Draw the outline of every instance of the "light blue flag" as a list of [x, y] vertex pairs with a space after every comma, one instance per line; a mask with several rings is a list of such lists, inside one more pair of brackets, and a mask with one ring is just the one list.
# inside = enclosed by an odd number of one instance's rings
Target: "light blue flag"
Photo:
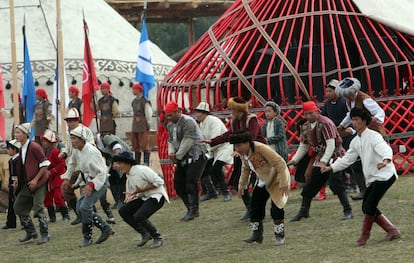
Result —
[[25, 27], [23, 27], [24, 45], [24, 68], [23, 89], [22, 96], [23, 100], [22, 102], [23, 106], [26, 110], [26, 122], [31, 122], [33, 118], [35, 105], [37, 102], [35, 92], [35, 87], [32, 72], [31, 64], [25, 32]]
[[146, 26], [145, 17], [142, 23], [142, 27], [140, 41], [138, 51], [138, 57], [136, 69], [136, 78], [135, 76], [136, 81], [140, 83], [143, 87], [143, 94], [147, 99], [149, 95], [149, 90], [153, 88], [155, 85], [154, 73], [151, 60], [150, 49], [150, 40], [149, 42]]

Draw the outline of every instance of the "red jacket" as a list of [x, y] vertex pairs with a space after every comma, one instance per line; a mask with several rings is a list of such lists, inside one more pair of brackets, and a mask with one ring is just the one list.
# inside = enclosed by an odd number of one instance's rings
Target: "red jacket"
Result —
[[49, 174], [50, 172], [49, 179], [49, 190], [52, 190], [58, 187], [60, 188], [61, 185], [63, 181], [60, 176], [66, 172], [66, 164], [64, 159], [63, 158], [59, 158], [58, 156], [60, 152], [58, 148], [54, 147], [46, 150], [46, 156], [47, 158], [51, 163], [48, 168]]

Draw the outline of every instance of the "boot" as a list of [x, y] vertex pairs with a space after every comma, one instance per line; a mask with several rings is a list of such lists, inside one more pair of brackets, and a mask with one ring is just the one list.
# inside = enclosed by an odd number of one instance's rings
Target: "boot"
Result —
[[54, 206], [48, 206], [47, 208], [49, 216], [49, 222], [52, 223], [56, 222], [56, 211]]
[[209, 200], [215, 198], [217, 198], [218, 195], [213, 184], [210, 176], [204, 176], [202, 179], [203, 188], [206, 190], [205, 193], [200, 199], [201, 202]]
[[246, 212], [245, 213], [240, 219], [241, 221], [245, 221], [249, 219], [250, 219], [251, 207], [250, 209], [251, 198], [249, 193], [247, 189], [244, 192], [243, 196], [242, 194], [242, 200], [246, 208]]
[[341, 216], [341, 220], [348, 220], [353, 218], [353, 216], [352, 209], [347, 196], [345, 192], [341, 192], [343, 193], [337, 194], [337, 195], [340, 202], [343, 207], [343, 213], [344, 213], [342, 217]]
[[46, 217], [43, 213], [39, 213], [41, 214], [38, 214], [39, 224], [39, 226], [41, 237], [37, 242], [38, 246], [39, 245], [47, 243], [50, 239], [48, 232], [48, 226]]
[[352, 200], [363, 200], [364, 196], [365, 193], [363, 192], [361, 192], [357, 195], [352, 195], [350, 196]]
[[106, 221], [110, 224], [116, 224], [116, 222], [111, 209], [109, 203], [107, 203], [109, 204], [104, 207], [103, 208], [103, 209], [108, 218]]
[[69, 211], [67, 206], [62, 206], [61, 208], [60, 206], [60, 210], [62, 217], [62, 221], [68, 221], [70, 220]]
[[257, 242], [257, 243], [261, 244], [263, 240], [263, 225], [262, 221], [255, 221], [257, 222], [252, 222], [250, 223], [252, 230], [252, 235], [249, 237], [243, 240], [244, 242], [249, 243]]
[[140, 223], [144, 229], [145, 228], [149, 233], [153, 239], [153, 243], [150, 248], [153, 249], [160, 247], [163, 245], [163, 239], [161, 235], [158, 231], [156, 227], [147, 219], [145, 220], [140, 222]]
[[303, 218], [308, 218], [309, 216], [309, 211], [312, 199], [308, 197], [303, 196], [302, 198], [302, 202], [301, 207], [299, 211], [295, 216], [290, 219], [290, 222], [300, 221]]
[[281, 220], [274, 220], [274, 231], [276, 239], [276, 243], [275, 243], [277, 246], [282, 245], [285, 243], [285, 228], [284, 221], [283, 219]]
[[101, 234], [95, 243], [99, 244], [102, 243], [108, 239], [110, 235], [112, 235], [115, 233], [113, 229], [110, 226], [110, 225], [105, 222], [98, 214], [94, 213], [92, 218], [93, 220], [93, 224], [98, 228], [101, 230]]
[[229, 190], [225, 191], [223, 193], [223, 200], [224, 202], [228, 202], [232, 200], [232, 198]]
[[76, 215], [75, 221], [74, 219], [70, 224], [72, 225], [76, 225], [80, 223], [81, 223], [81, 219], [79, 214], [78, 213], [76, 209], [76, 205], [77, 203], [76, 199], [72, 199], [70, 202], [69, 200], [68, 207], [73, 210]]
[[317, 198], [316, 199], [316, 200], [321, 201], [326, 200], [326, 185], [323, 185], [319, 192], [319, 194]]
[[362, 229], [361, 234], [357, 241], [356, 242], [356, 246], [361, 246], [365, 245], [370, 236], [371, 229], [373, 224], [375, 220], [375, 218], [376, 217], [365, 214], [364, 217]]
[[23, 227], [26, 232], [26, 236], [20, 239], [19, 238], [19, 242], [24, 242], [28, 241], [32, 239], [37, 239], [38, 235], [36, 231], [33, 223], [30, 217], [31, 216], [20, 216], [21, 223]]
[[181, 196], [181, 197], [184, 204], [187, 209], [187, 211], [184, 217], [181, 218], [180, 221], [184, 221], [184, 220], [190, 212], [189, 196], [188, 198], [188, 196], [190, 195], [185, 195]]
[[78, 246], [82, 247], [86, 247], [89, 246], [93, 243], [92, 236], [92, 224], [87, 224], [83, 223], [82, 225], [82, 229], [83, 239], [80, 245]]
[[151, 152], [149, 151], [144, 151], [144, 165], [146, 166], [150, 166], [150, 156]]
[[384, 241], [389, 241], [400, 238], [401, 235], [398, 229], [382, 214], [381, 214], [375, 218], [375, 221], [387, 234], [384, 239]]
[[143, 227], [139, 224], [135, 229], [137, 232], [141, 234], [141, 242], [136, 245], [139, 247], [141, 247], [145, 245], [148, 241], [152, 239], [152, 238], [150, 234], [147, 229]]
[[114, 203], [111, 208], [112, 210], [117, 209], [119, 208], [120, 196], [119, 189], [119, 185], [114, 184], [110, 186], [110, 189], [114, 199]]
[[138, 165], [140, 165], [141, 159], [141, 152], [135, 152], [135, 160]]
[[192, 195], [189, 194], [189, 211], [185, 217], [184, 217], [183, 221], [187, 222], [192, 220], [199, 216], [199, 197], [197, 192], [196, 194]]

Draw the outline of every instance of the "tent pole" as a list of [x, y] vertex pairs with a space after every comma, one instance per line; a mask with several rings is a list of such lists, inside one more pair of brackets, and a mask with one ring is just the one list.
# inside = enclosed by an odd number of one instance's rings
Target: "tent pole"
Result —
[[[9, 0], [10, 14], [10, 21], [11, 43], [11, 47], [12, 69], [12, 77], [13, 99], [13, 109], [14, 125], [16, 125], [20, 124], [20, 114], [19, 110], [20, 110], [18, 98], [18, 93], [19, 93], [18, 89], [17, 80], [17, 66], [16, 59], [17, 61], [16, 50], [15, 29], [15, 25], [14, 4], [14, 0]], [[12, 138], [14, 138], [14, 134], [13, 133]]]
[[[60, 100], [60, 104], [59, 108], [62, 118], [64, 118], [65, 114], [66, 103], [65, 100], [65, 76], [64, 68], [63, 45], [62, 25], [61, 20], [61, 4], [60, 0], [56, 0], [57, 33], [58, 41], [57, 39], [58, 47], [58, 66], [59, 76]], [[66, 125], [65, 121], [61, 120], [62, 136], [62, 142], [66, 142], [67, 138]]]

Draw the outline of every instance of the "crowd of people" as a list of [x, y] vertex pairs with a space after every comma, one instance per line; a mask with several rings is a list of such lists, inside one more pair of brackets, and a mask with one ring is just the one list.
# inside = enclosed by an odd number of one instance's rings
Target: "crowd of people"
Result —
[[[309, 217], [311, 202], [320, 191], [322, 195], [327, 184], [341, 204], [343, 212], [341, 220], [350, 220], [354, 218], [346, 187], [349, 181], [356, 181], [361, 193], [353, 199], [358, 200], [362, 199], [363, 223], [361, 234], [356, 242], [357, 246], [366, 245], [373, 223], [377, 223], [386, 233], [385, 241], [400, 238], [400, 232], [382, 213], [378, 207], [380, 201], [398, 177], [392, 161], [392, 150], [384, 139], [385, 131], [383, 127], [385, 113], [371, 97], [360, 90], [362, 85], [356, 78], [346, 78], [341, 81], [331, 80], [326, 87], [327, 101], [321, 111], [314, 101], [303, 102], [303, 117], [297, 127], [300, 140], [298, 148], [289, 160], [285, 121], [279, 105], [271, 100], [263, 106], [265, 120], [262, 125], [258, 115], [249, 112], [249, 103], [242, 97], [229, 98], [226, 105], [231, 111], [231, 119], [226, 127], [225, 122], [212, 114], [208, 103], [200, 102], [195, 109], [195, 117], [185, 114], [176, 102], [170, 101], [165, 106], [165, 116], [168, 121], [168, 157], [175, 166], [174, 189], [186, 208], [181, 221], [188, 222], [201, 216], [199, 203], [215, 198], [222, 193], [224, 202], [232, 201], [232, 194], [237, 194], [241, 198], [246, 209], [240, 220], [250, 220], [252, 234], [242, 241], [249, 243], [263, 243], [263, 224], [267, 200], [271, 200], [270, 214], [274, 223], [275, 245], [285, 244], [285, 206], [287, 202], [291, 184], [290, 170], [296, 170], [294, 178], [302, 184], [302, 201], [299, 211], [289, 222], [295, 222]], [[49, 129], [50, 123], [53, 118], [46, 92], [40, 88], [36, 91], [37, 102], [32, 123], [26, 123], [23, 116], [13, 129], [13, 139], [7, 142], [7, 152], [10, 156], [9, 167], [9, 206], [6, 225], [2, 229], [16, 228], [17, 216], [26, 234], [19, 242], [36, 240], [39, 245], [50, 241], [48, 225], [57, 221], [56, 212], [61, 212], [63, 221], [70, 221], [69, 210], [73, 210], [76, 216], [71, 225], [81, 224], [82, 242], [78, 245], [84, 248], [93, 244], [93, 225], [101, 232], [95, 243], [100, 244], [115, 234], [114, 226], [116, 222], [112, 210], [117, 209], [121, 218], [141, 236], [139, 248], [152, 239], [151, 249], [163, 246], [162, 234], [149, 218], [169, 201], [163, 177], [150, 168], [149, 128], [153, 112], [150, 102], [143, 95], [143, 88], [138, 82], [132, 86], [134, 98], [131, 104], [133, 111], [131, 145], [116, 135], [116, 125], [115, 118], [119, 117], [118, 100], [110, 94], [110, 83], [101, 83], [100, 88], [102, 96], [97, 102], [100, 131], [95, 134], [82, 123], [83, 104], [76, 86], [69, 87], [71, 101], [68, 105], [65, 120], [67, 124], [69, 138], [65, 145], [60, 143], [56, 132]], [[233, 165], [233, 171], [227, 182], [222, 169], [225, 165]], [[96, 210], [98, 199], [107, 218], [103, 219]], [[112, 207], [106, 199], [109, 187], [115, 202]], [[31, 217], [39, 218], [39, 237]]]

